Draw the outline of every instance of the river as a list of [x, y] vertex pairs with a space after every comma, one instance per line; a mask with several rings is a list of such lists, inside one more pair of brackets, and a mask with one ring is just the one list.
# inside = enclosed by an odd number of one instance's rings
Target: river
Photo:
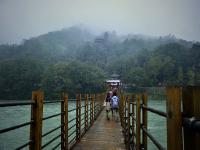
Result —
[[[6, 128], [15, 125], [30, 121], [30, 106], [16, 106], [12, 107], [4, 107], [0, 108], [0, 129]], [[25, 143], [29, 140], [29, 126], [14, 130], [6, 133], [0, 134], [0, 150], [11, 150]], [[148, 129], [153, 136], [156, 137], [163, 146], [166, 147], [166, 119], [155, 114], [153, 114], [149, 112], [148, 115]], [[59, 117], [52, 118], [43, 122], [43, 134], [52, 129], [60, 125], [60, 117], [58, 116]], [[49, 116], [60, 112], [60, 105], [58, 104], [45, 104], [44, 107], [44, 112], [43, 117]], [[166, 102], [162, 100], [148, 100], [148, 105], [159, 110], [165, 111], [166, 109], [165, 104]], [[56, 131], [50, 134], [42, 139], [42, 145], [43, 145], [51, 139], [60, 134], [60, 130], [56, 130]], [[44, 148], [47, 150], [55, 146], [60, 140], [60, 138], [59, 138], [51, 144]], [[148, 149], [151, 150], [155, 150], [156, 148], [148, 139]], [[69, 102], [69, 110], [75, 108], [75, 103], [73, 102]], [[75, 117], [75, 111], [69, 113], [69, 120]], [[73, 125], [76, 121], [69, 123], [69, 127]], [[75, 126], [70, 132], [71, 131], [75, 130]]]

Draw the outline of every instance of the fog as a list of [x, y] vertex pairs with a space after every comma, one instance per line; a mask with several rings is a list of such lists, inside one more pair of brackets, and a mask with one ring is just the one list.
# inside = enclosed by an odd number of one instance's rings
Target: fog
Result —
[[7, 44], [19, 43], [24, 39], [40, 35], [48, 32], [62, 29], [74, 25], [83, 24], [93, 31], [98, 32], [108, 30], [114, 30], [121, 34], [133, 33], [138, 34], [137, 33], [154, 36], [161, 36], [171, 34], [175, 35], [176, 37], [194, 41], [200, 41], [200, 1], [198, 0], [126, 0], [0, 0], [0, 44], [9, 43]]

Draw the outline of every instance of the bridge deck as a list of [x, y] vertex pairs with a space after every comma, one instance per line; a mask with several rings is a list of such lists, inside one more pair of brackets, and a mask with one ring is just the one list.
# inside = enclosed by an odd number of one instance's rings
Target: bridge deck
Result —
[[110, 111], [110, 120], [107, 120], [106, 116], [106, 112], [105, 109], [104, 109], [99, 116], [87, 133], [85, 134], [83, 138], [81, 138], [81, 141], [76, 144], [73, 149], [74, 150], [125, 150], [124, 139], [122, 134], [122, 130], [119, 119], [116, 122], [115, 118], [112, 118], [111, 113]]

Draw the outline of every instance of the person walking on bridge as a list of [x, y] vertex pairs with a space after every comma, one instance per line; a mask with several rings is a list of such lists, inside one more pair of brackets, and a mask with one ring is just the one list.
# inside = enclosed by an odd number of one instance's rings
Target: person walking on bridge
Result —
[[114, 115], [115, 119], [118, 120], [118, 116], [119, 102], [119, 97], [117, 96], [117, 92], [113, 92], [113, 95], [111, 99], [112, 115]]
[[111, 107], [111, 103], [110, 105], [111, 99], [111, 94], [112, 93], [108, 92], [106, 98], [106, 110], [107, 120], [111, 119], [109, 118], [109, 114]]

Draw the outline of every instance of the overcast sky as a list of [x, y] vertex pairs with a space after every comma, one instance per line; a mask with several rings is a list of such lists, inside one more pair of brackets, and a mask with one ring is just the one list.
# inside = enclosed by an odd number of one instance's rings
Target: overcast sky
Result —
[[114, 30], [121, 34], [132, 33], [138, 33], [156, 36], [172, 34], [179, 38], [190, 40], [200, 41], [200, 0], [0, 0], [0, 44], [5, 43], [18, 43], [25, 39], [56, 30], [79, 24], [84, 24], [92, 29], [97, 31]]

